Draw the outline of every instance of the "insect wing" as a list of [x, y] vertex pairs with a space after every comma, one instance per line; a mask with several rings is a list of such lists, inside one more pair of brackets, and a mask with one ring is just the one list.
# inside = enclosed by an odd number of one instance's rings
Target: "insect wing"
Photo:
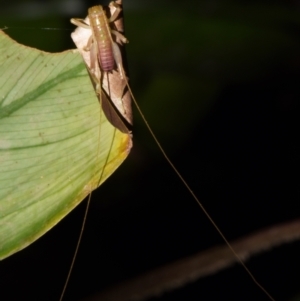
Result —
[[102, 89], [100, 83], [90, 71], [88, 67], [87, 66], [87, 70], [89, 74], [90, 78], [98, 97], [103, 111], [107, 119], [112, 125], [118, 129], [123, 133], [131, 134], [130, 133], [130, 132], [119, 114], [117, 109], [114, 105], [109, 99], [109, 97], [106, 93], [104, 89]]

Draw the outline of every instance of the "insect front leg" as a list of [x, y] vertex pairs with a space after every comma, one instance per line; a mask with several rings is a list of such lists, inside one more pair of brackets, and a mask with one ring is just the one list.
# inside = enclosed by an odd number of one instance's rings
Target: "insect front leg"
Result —
[[84, 19], [81, 19], [73, 18], [69, 21], [76, 26], [81, 27], [86, 29], [90, 29], [90, 25], [85, 22]]
[[[110, 23], [111, 23], [115, 22], [119, 15], [122, 10], [122, 9], [119, 4], [115, 3], [117, 2], [111, 1], [109, 5], [110, 10], [114, 9], [114, 11], [112, 15], [106, 20]], [[110, 29], [111, 33], [115, 35], [116, 36], [116, 40], [119, 44], [123, 45], [122, 44], [128, 43], [128, 41], [126, 37], [118, 31], [116, 30]]]
[[[93, 37], [93, 35], [91, 35], [88, 40], [86, 45], [83, 48], [84, 51], [90, 51], [90, 67], [94, 74], [94, 72], [95, 72], [97, 56], [97, 50], [95, 49], [95, 45]], [[91, 28], [89, 24], [84, 21], [86, 20], [82, 19], [73, 18], [69, 21], [73, 24], [77, 26], [82, 28], [91, 30]]]
[[110, 10], [114, 9], [114, 12], [113, 13], [108, 20], [109, 23], [114, 22], [116, 20], [120, 13], [122, 9], [119, 4], [118, 5], [115, 1], [111, 1], [113, 2], [110, 2], [108, 6], [110, 9]]

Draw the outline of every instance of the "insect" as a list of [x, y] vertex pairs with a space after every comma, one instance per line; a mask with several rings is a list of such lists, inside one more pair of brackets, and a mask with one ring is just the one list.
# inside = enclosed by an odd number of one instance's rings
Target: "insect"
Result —
[[113, 70], [116, 61], [120, 74], [121, 78], [125, 77], [122, 65], [122, 59], [120, 50], [118, 46], [112, 38], [112, 33], [116, 36], [121, 43], [121, 45], [128, 42], [127, 38], [117, 31], [110, 28], [108, 23], [114, 22], [118, 16], [121, 10], [119, 6], [115, 2], [111, 2], [109, 5], [114, 7], [115, 11], [111, 17], [107, 19], [105, 11], [101, 5], [91, 7], [88, 11], [89, 21], [90, 19], [90, 25], [88, 25], [78, 19], [71, 19], [71, 22], [76, 25], [89, 28], [91, 29], [92, 33], [84, 50], [90, 51], [91, 59], [91, 65], [90, 67], [92, 72], [95, 72], [95, 68], [97, 59], [103, 72], [109, 72]]
[[88, 16], [85, 20], [79, 19], [71, 19], [71, 23], [78, 26], [76, 34], [72, 34], [72, 38], [82, 55], [94, 86], [106, 115], [113, 124], [118, 128], [122, 130], [114, 120], [116, 117], [111, 118], [107, 116], [113, 115], [112, 111], [106, 109], [104, 104], [108, 101], [113, 104], [118, 111], [116, 115], [120, 114], [125, 120], [131, 124], [131, 114], [126, 108], [126, 102], [124, 96], [131, 97], [136, 104], [137, 108], [148, 128], [151, 134], [165, 158], [201, 208], [215, 228], [241, 264], [257, 285], [266, 293], [270, 300], [274, 300], [264, 288], [259, 284], [229, 243], [226, 238], [205, 209], [171, 161], [160, 144], [137, 104], [132, 93], [124, 71], [121, 52], [119, 46], [128, 42], [127, 38], [118, 29], [117, 20], [121, 12], [121, 6], [116, 2], [109, 3], [110, 15], [107, 17], [105, 9], [101, 6], [94, 6], [88, 10]]
[[[71, 19], [71, 23], [78, 26], [77, 30], [72, 34], [72, 38], [83, 57], [97, 94], [98, 94], [103, 109], [110, 122], [123, 132], [126, 132], [119, 119], [116, 115], [115, 110], [125, 119], [128, 124], [132, 124], [131, 99], [130, 90], [125, 92], [126, 88], [130, 89], [125, 73], [122, 62], [122, 56], [119, 45], [122, 45], [128, 42], [127, 38], [119, 31], [122, 30], [121, 22], [117, 20], [121, 12], [121, 6], [116, 2], [111, 2], [108, 7], [108, 11], [111, 12], [110, 18], [106, 18], [107, 10], [100, 5], [92, 7], [88, 10], [88, 16], [85, 20], [79, 19]], [[113, 23], [116, 29], [111, 29], [110, 24]], [[109, 105], [107, 99], [114, 107], [114, 109]], [[117, 67], [118, 72], [115, 69], [115, 64]]]

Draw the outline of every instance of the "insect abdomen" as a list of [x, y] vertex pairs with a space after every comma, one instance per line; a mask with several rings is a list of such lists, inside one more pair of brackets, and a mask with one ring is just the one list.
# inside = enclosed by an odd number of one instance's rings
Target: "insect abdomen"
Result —
[[88, 12], [89, 12], [90, 25], [93, 29], [93, 37], [94, 41], [93, 42], [97, 44], [98, 50], [98, 57], [101, 70], [107, 72], [113, 70], [114, 66], [114, 58], [112, 48], [112, 40], [109, 26], [105, 12], [100, 4], [99, 6], [95, 6], [90, 8]]

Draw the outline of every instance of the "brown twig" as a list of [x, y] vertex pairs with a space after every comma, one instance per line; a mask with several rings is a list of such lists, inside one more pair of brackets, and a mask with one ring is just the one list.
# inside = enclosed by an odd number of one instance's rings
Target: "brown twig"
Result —
[[[92, 301], [96, 300], [117, 301], [142, 300], [152, 296], [162, 294], [163, 292], [178, 288], [183, 286], [187, 283], [194, 281], [201, 277], [215, 273], [235, 263], [236, 259], [226, 245], [211, 248], [205, 251], [154, 270], [148, 273], [110, 288], [85, 300]], [[300, 237], [300, 219], [294, 221], [274, 226], [247, 236], [230, 243], [240, 257], [245, 261], [254, 255], [268, 250], [276, 246], [299, 239]]]

